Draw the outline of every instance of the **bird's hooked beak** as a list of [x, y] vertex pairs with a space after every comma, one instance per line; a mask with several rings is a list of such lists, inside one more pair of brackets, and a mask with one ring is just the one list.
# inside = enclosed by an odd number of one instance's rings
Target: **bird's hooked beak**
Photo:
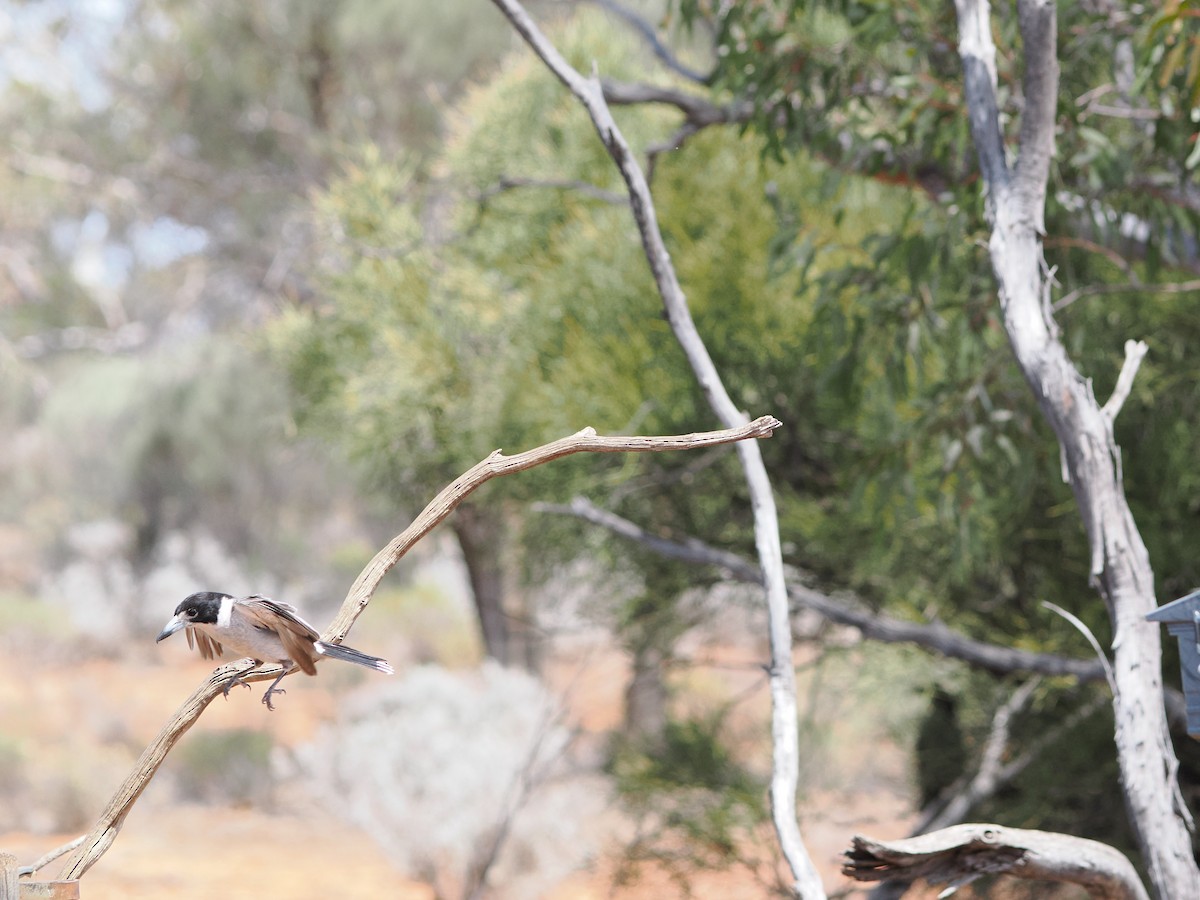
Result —
[[160, 642], [175, 633], [187, 627], [188, 622], [177, 614], [171, 618], [156, 639], [156, 642]]

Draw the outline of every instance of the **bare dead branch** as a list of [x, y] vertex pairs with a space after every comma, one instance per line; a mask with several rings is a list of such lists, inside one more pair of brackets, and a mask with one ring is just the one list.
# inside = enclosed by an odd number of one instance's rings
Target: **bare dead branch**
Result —
[[726, 105], [715, 104], [704, 96], [687, 91], [643, 83], [623, 82], [604, 78], [601, 82], [604, 100], [611, 105], [661, 104], [674, 107], [683, 113], [687, 122], [699, 128], [720, 124], [736, 124], [748, 121], [754, 115], [754, 105], [747, 100]]
[[18, 869], [18, 875], [24, 877], [33, 875], [50, 863], [80, 846], [87, 836], [82, 835], [50, 851], [31, 864]]
[[122, 324], [110, 329], [75, 326], [26, 336], [13, 343], [14, 352], [21, 358], [34, 359], [62, 352], [71, 352], [84, 350], [109, 355], [131, 352], [143, 346], [151, 338], [150, 330], [144, 323], [135, 321]]
[[985, 824], [959, 825], [916, 837], [884, 842], [856, 834], [843, 866], [843, 874], [860, 881], [914, 881], [922, 878], [934, 883], [948, 883], [956, 888], [985, 875], [1007, 874], [1019, 877], [1082, 885], [1092, 896], [1106, 900], [1149, 900], [1133, 866], [1125, 856], [1109, 845], [1073, 836]]
[[[412, 524], [375, 555], [356, 579], [333, 622], [320, 638], [328, 643], [340, 643], [366, 607], [383, 577], [417, 542], [448, 517], [465, 497], [492, 478], [512, 474], [579, 452], [659, 452], [707, 447], [717, 444], [770, 437], [781, 422], [766, 415], [744, 425], [719, 431], [673, 436], [599, 436], [590, 428], [522, 453], [506, 456], [498, 449], [438, 493]], [[245, 659], [217, 668], [189, 697], [142, 754], [93, 827], [64, 867], [64, 879], [79, 879], [106, 852], [118, 834], [127, 815], [177, 741], [197, 721], [207, 706], [237, 678], [246, 682], [273, 679], [283, 670], [277, 665], [255, 668], [253, 661]]]
[[1112, 692], [1116, 694], [1118, 688], [1111, 665], [1098, 640], [1090, 628], [1078, 617], [1056, 604], [1044, 600], [1041, 605], [1064, 619], [1079, 631], [1092, 648], [1104, 669], [1105, 677]]
[[1045, 234], [1044, 218], [1045, 198], [1050, 164], [1053, 157], [1059, 71], [1056, 43], [1057, 33], [1056, 9], [1054, 0], [1019, 0], [1017, 7], [1019, 27], [1024, 47], [1024, 107], [1021, 117], [1019, 140], [1020, 151], [1013, 182], [1014, 200], [1024, 214], [1033, 216], [1032, 226], [1038, 234]]
[[496, 184], [479, 192], [475, 198], [481, 203], [485, 203], [495, 196], [519, 188], [540, 188], [575, 192], [611, 205], [628, 205], [628, 199], [626, 195], [606, 190], [588, 182], [576, 179], [539, 179], [515, 176], [501, 176]]
[[[873, 611], [850, 599], [838, 599], [793, 581], [787, 588], [789, 597], [796, 605], [816, 612], [833, 623], [857, 629], [864, 638], [889, 643], [909, 643], [997, 674], [1027, 673], [1055, 677], [1073, 677], [1084, 683], [1103, 680], [1106, 674], [1100, 662], [1002, 646], [968, 637], [940, 622], [921, 623], [904, 620]], [[695, 564], [716, 566], [734, 580], [761, 585], [761, 570], [738, 554], [712, 547], [692, 536], [673, 541], [653, 534], [626, 519], [596, 506], [586, 499], [577, 497], [568, 505], [534, 504], [534, 511], [571, 515], [605, 528], [622, 537], [640, 544], [665, 557]]]
[[[738, 444], [738, 455], [744, 471], [754, 517], [757, 549], [764, 576], [770, 653], [773, 764], [770, 791], [773, 822], [782, 851], [794, 879], [794, 889], [802, 898], [825, 898], [825, 891], [801, 837], [796, 814], [796, 799], [799, 777], [799, 752], [791, 625], [774, 496], [759, 448], [752, 442]], [[730, 397], [693, 320], [657, 222], [657, 214], [646, 178], [610, 110], [598, 78], [585, 78], [574, 69], [543, 34], [518, 0], [493, 1], [533, 51], [586, 108], [601, 141], [624, 178], [644, 251], [670, 325], [714, 414], [728, 428], [744, 422], [746, 417]]]
[[1081, 297], [1119, 293], [1156, 293], [1165, 294], [1192, 293], [1200, 290], [1200, 279], [1194, 279], [1189, 281], [1169, 283], [1146, 284], [1138, 282], [1131, 282], [1123, 284], [1104, 284], [1083, 286], [1070, 291], [1054, 304], [1053, 308], [1056, 312], [1071, 305]]
[[715, 76], [715, 71], [707, 74], [698, 71], [682, 63], [659, 39], [655, 30], [646, 19], [632, 10], [611, 0], [589, 0], [623, 20], [635, 30], [649, 45], [657, 58], [670, 70], [692, 81], [702, 84], [710, 84]]
[[990, 185], [993, 191], [1008, 184], [1010, 175], [1005, 155], [1004, 139], [999, 124], [999, 113], [996, 95], [997, 76], [995, 62], [996, 51], [992, 36], [989, 4], [984, 0], [955, 0], [957, 10], [959, 34], [959, 53], [964, 67], [964, 92], [968, 98], [968, 111], [970, 128], [986, 183]]

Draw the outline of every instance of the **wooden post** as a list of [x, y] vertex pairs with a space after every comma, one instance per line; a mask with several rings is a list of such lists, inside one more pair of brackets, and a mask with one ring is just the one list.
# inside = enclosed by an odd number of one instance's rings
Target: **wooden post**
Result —
[[15, 856], [6, 852], [0, 852], [0, 900], [19, 900], [18, 862]]
[[79, 881], [33, 881], [20, 879], [20, 869], [16, 857], [0, 850], [0, 900], [80, 900]]
[[79, 881], [56, 881], [34, 882], [23, 880], [20, 884], [19, 900], [80, 900]]

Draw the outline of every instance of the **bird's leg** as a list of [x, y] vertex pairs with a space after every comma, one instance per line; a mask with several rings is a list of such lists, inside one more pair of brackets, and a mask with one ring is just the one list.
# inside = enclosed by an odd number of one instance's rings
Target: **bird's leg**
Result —
[[[244, 680], [242, 676], [239, 675], [226, 683], [223, 689], [223, 695], [227, 701], [231, 687], [237, 685], [243, 686], [250, 690], [250, 684]], [[254, 659], [255, 668], [261, 665], [263, 661]]]
[[273, 681], [264, 694], [261, 702], [265, 704], [270, 712], [275, 710], [270, 700], [272, 693], [284, 694], [286, 691], [277, 687], [280, 681], [289, 674], [296, 668], [295, 664], [289, 662], [286, 667], [277, 678]]

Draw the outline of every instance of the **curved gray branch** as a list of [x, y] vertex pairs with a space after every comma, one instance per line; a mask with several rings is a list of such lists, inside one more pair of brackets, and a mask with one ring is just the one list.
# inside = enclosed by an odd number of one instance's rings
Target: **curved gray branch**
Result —
[[673, 107], [683, 113], [687, 122], [698, 128], [719, 124], [746, 123], [754, 115], [754, 105], [748, 101], [719, 105], [699, 94], [672, 88], [637, 82], [624, 82], [605, 78], [601, 82], [604, 98], [610, 105], [660, 104]]
[[[770, 792], [773, 821], [780, 846], [794, 879], [793, 889], [803, 898], [825, 898], [820, 878], [801, 838], [795, 810], [799, 777], [799, 750], [791, 626], [776, 508], [772, 489], [759, 448], [752, 444], [737, 446], [754, 515], [757, 550], [764, 575], [770, 652], [769, 679], [771, 692], [773, 764]], [[641, 242], [668, 320], [707, 401], [719, 421], [732, 426], [747, 419], [730, 397], [693, 320], [657, 222], [657, 215], [646, 178], [609, 108], [598, 78], [585, 78], [570, 65], [543, 34], [517, 0], [493, 1], [539, 58], [586, 108], [600, 139], [625, 181]]]
[[670, 70], [692, 81], [702, 84], [711, 84], [716, 72], [702, 73], [679, 61], [672, 51], [664, 45], [649, 22], [634, 11], [611, 0], [589, 0], [621, 19], [638, 33], [647, 43], [657, 58]]
[[606, 190], [588, 182], [576, 179], [542, 179], [518, 176], [501, 175], [495, 184], [477, 193], [475, 198], [482, 206], [494, 197], [513, 190], [525, 188], [536, 188], [576, 192], [584, 196], [612, 205], [625, 205], [629, 202], [627, 196]]
[[[909, 643], [950, 658], [958, 659], [974, 667], [998, 674], [1026, 673], [1054, 677], [1071, 677], [1085, 683], [1105, 680], [1105, 670], [1099, 660], [1081, 659], [1008, 647], [975, 639], [959, 632], [940, 622], [921, 623], [904, 620], [873, 611], [854, 601], [837, 599], [809, 587], [793, 583], [788, 585], [788, 596], [796, 606], [812, 610], [831, 622], [858, 630], [864, 638], [889, 643]], [[602, 527], [624, 538], [636, 542], [665, 557], [699, 565], [712, 565], [722, 570], [733, 580], [745, 583], [762, 584], [761, 571], [755, 564], [734, 553], [716, 548], [692, 537], [677, 541], [666, 539], [647, 531], [629, 520], [602, 509], [583, 498], [576, 498], [568, 505], [534, 504], [534, 511], [571, 515]]]

